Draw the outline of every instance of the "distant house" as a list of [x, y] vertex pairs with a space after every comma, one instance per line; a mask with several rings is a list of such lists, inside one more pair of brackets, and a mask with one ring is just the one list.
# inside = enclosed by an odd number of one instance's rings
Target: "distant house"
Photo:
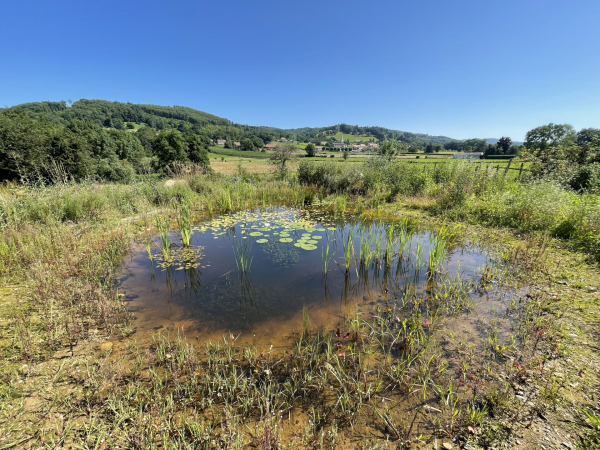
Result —
[[323, 149], [323, 147], [321, 146], [317, 146], [316, 148], [315, 146], [315, 151], [322, 151]]
[[263, 148], [268, 149], [275, 149], [277, 145], [273, 143], [270, 143], [263, 146], [265, 147]]
[[483, 152], [461, 152], [459, 153], [454, 153], [453, 158], [454, 159], [481, 159], [483, 155]]
[[226, 141], [225, 139], [217, 139], [217, 145], [223, 145], [227, 142]]
[[234, 142], [235, 147], [237, 148], [241, 147], [241, 143], [239, 142]]
[[278, 140], [281, 142], [287, 142], [287, 139], [284, 137], [282, 137]]
[[321, 141], [320, 144], [321, 146], [325, 146], [327, 145], [327, 141]]

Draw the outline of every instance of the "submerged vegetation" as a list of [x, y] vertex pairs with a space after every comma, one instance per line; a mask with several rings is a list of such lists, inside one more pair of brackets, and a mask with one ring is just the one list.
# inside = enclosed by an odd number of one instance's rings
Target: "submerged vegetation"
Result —
[[[363, 164], [300, 163], [298, 174], [288, 173], [275, 177], [244, 174], [225, 176], [182, 168], [167, 185], [157, 178], [125, 184], [59, 183], [52, 186], [5, 184], [0, 191], [0, 276], [4, 285], [0, 345], [4, 364], [0, 372], [0, 448], [262, 448], [407, 448], [421, 444], [487, 448], [542, 438], [544, 421], [565, 413], [575, 425], [566, 425], [572, 442], [588, 448], [598, 443], [597, 406], [587, 392], [598, 392], [598, 381], [570, 339], [590, 341], [585, 351], [594, 352], [595, 338], [587, 336], [598, 321], [590, 312], [598, 278], [593, 263], [600, 258], [600, 214], [598, 196], [592, 190], [576, 193], [554, 178], [518, 178], [466, 162], [414, 167], [375, 158]], [[341, 273], [350, 292], [357, 283], [370, 290], [374, 280], [385, 280], [374, 297], [366, 296], [360, 308], [350, 308], [334, 329], [321, 328], [308, 303], [302, 308], [297, 329], [290, 332], [284, 348], [260, 348], [228, 334], [218, 341], [196, 343], [180, 328], [157, 331], [151, 344], [144, 341], [126, 295], [114, 289], [121, 262], [135, 241], [168, 274], [172, 268], [191, 274], [203, 261], [193, 244], [194, 234], [209, 225], [195, 225], [195, 218], [220, 220], [219, 233], [232, 233], [237, 270], [243, 274], [242, 289], [251, 289], [254, 251], [279, 252], [272, 260], [292, 264], [296, 250], [321, 256], [325, 292], [334, 272]], [[332, 230], [307, 226], [274, 231], [270, 224], [231, 231], [241, 221], [235, 212], [271, 206], [312, 207], [332, 216]], [[472, 273], [448, 267], [448, 257], [465, 243], [486, 246], [491, 255], [485, 266]], [[478, 317], [482, 339], [460, 327], [471, 320]], [[478, 227], [472, 224], [511, 228], [522, 237]], [[427, 228], [430, 241], [414, 234], [417, 228]], [[417, 283], [421, 266], [426, 284]]]

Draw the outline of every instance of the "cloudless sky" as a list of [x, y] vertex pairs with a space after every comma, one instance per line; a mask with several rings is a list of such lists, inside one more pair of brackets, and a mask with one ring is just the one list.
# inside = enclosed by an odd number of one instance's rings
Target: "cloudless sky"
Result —
[[342, 123], [367, 125], [460, 138], [509, 136], [520, 141], [528, 129], [551, 122], [572, 124], [576, 129], [600, 126], [600, 0], [385, 0], [246, 0], [184, 1], [0, 0], [0, 106], [45, 100], [107, 99], [126, 102], [190, 106], [240, 123], [291, 128]]

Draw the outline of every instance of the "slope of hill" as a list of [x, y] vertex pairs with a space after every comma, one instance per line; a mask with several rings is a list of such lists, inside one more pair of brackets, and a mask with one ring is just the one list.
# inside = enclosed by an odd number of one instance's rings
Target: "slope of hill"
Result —
[[75, 119], [85, 120], [108, 128], [125, 129], [125, 123], [145, 124], [154, 129], [177, 129], [183, 132], [188, 131], [206, 136], [212, 139], [231, 139], [238, 141], [246, 137], [257, 136], [266, 143], [283, 137], [304, 142], [315, 142], [337, 136], [357, 136], [346, 140], [374, 140], [397, 139], [413, 145], [422, 146], [429, 144], [442, 144], [457, 141], [448, 137], [413, 133], [373, 126], [364, 126], [341, 124], [323, 127], [311, 128], [283, 129], [265, 126], [252, 126], [234, 123], [224, 118], [183, 106], [164, 106], [81, 99], [69, 105], [65, 101], [57, 102], [47, 101], [21, 104], [14, 107], [24, 110], [32, 117], [43, 117], [52, 122], [65, 125]]

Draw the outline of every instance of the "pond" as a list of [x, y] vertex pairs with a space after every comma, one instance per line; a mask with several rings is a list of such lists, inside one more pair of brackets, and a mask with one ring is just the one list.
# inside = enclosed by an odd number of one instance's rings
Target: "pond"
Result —
[[[487, 252], [474, 244], [458, 245], [453, 238], [453, 231], [443, 227], [436, 232], [421, 230], [407, 219], [394, 224], [341, 215], [335, 216], [318, 208], [275, 208], [226, 214], [193, 224], [189, 248], [182, 247], [179, 231], [170, 231], [134, 247], [116, 287], [135, 320], [133, 324], [138, 337], [148, 337], [160, 330], [178, 331], [200, 340], [218, 340], [224, 333], [236, 335], [245, 343], [279, 349], [289, 348], [309, 320], [311, 328], [346, 334], [348, 322], [357, 317], [364, 319], [386, 312], [398, 322], [414, 312], [416, 299], [444, 297], [445, 302], [423, 302], [421, 322], [426, 324], [443, 311], [446, 326], [475, 342], [486, 338], [487, 329], [481, 326], [483, 317], [488, 321], [502, 318], [509, 293], [495, 289], [494, 264]], [[169, 255], [166, 259], [161, 250], [165, 238]]]

